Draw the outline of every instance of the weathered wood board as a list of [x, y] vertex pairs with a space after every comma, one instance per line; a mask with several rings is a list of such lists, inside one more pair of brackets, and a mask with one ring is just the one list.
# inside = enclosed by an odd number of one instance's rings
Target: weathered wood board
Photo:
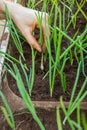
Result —
[[7, 27], [6, 26], [6, 21], [5, 20], [1, 20], [0, 23], [0, 89], [1, 87], [2, 75], [3, 67], [2, 67], [4, 63], [5, 58], [4, 60], [4, 53], [2, 56], [2, 52], [6, 53], [9, 39], [9, 32]]

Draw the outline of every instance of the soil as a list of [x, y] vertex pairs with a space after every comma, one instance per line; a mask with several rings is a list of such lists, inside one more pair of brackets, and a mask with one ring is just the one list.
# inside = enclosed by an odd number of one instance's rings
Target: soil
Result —
[[[41, 58], [41, 54], [37, 53], [35, 60], [35, 75], [34, 84], [32, 92], [31, 99], [34, 101], [58, 101], [60, 100], [60, 96], [62, 96], [64, 101], [69, 101], [71, 94], [72, 90], [76, 75], [78, 64], [77, 66], [77, 62], [73, 56], [73, 64], [71, 65], [69, 61], [67, 63], [65, 67], [64, 71], [66, 75], [67, 88], [64, 94], [64, 92], [63, 92], [59, 76], [57, 73], [56, 77], [54, 90], [52, 99], [50, 96], [49, 87], [49, 82], [48, 75], [44, 80], [43, 78], [44, 76], [48, 70], [48, 58], [44, 64], [44, 70], [43, 72], [40, 68]], [[16, 124], [16, 130], [40, 130], [40, 129], [33, 119], [31, 115], [27, 112], [23, 112], [25, 113], [14, 113], [15, 120]], [[55, 110], [51, 110], [37, 109], [38, 116], [39, 116], [44, 125], [46, 129], [47, 130], [58, 130], [56, 120], [56, 112]], [[67, 33], [71, 36], [73, 36], [77, 29], [79, 29], [79, 33], [80, 35], [83, 31], [87, 21], [83, 19], [85, 18], [80, 14], [77, 17], [77, 24], [76, 29], [73, 29], [73, 27], [70, 27], [70, 29]], [[31, 54], [31, 50], [30, 46], [26, 43], [23, 43], [24, 56], [26, 60], [24, 61], [29, 69], [31, 66], [32, 61]], [[19, 96], [20, 96], [14, 79], [8, 74], [8, 80], [9, 86], [14, 93]], [[2, 113], [0, 111], [0, 130], [11, 130], [7, 124], [4, 117]], [[82, 73], [81, 72], [75, 96], [79, 94], [78, 93], [84, 81], [84, 77]], [[12, 48], [11, 56], [12, 55], [17, 59], [19, 58], [19, 54], [17, 50], [14, 46], [11, 40], [10, 39], [10, 44]], [[65, 39], [63, 39], [62, 48], [63, 48], [62, 50], [68, 46], [68, 41]], [[63, 130], [71, 130], [67, 122], [64, 126], [63, 124]], [[76, 120], [76, 112], [74, 112], [71, 116], [73, 120]], [[87, 65], [87, 59], [85, 62], [85, 72], [87, 75], [87, 69], [86, 71]], [[19, 66], [20, 71], [24, 81], [25, 83], [24, 76]], [[61, 116], [62, 120], [64, 119], [64, 115], [62, 111], [61, 112]], [[87, 7], [86, 9], [87, 3], [84, 8], [87, 15]], [[87, 116], [87, 111], [85, 111], [84, 112]], [[86, 91], [87, 89], [87, 85], [85, 89]], [[83, 101], [87, 101], [87, 97], [86, 99]], [[26, 82], [25, 84], [25, 85], [27, 89]], [[48, 10], [48, 12], [50, 8], [49, 6]], [[39, 10], [41, 7], [40, 5]], [[53, 44], [54, 43], [50, 44], [53, 45]], [[52, 47], [53, 49], [53, 46]], [[29, 71], [28, 72], [29, 74]]]
[[[26, 112], [22, 113], [14, 114], [15, 122], [16, 126], [16, 130], [40, 130], [40, 129], [32, 117], [28, 112]], [[46, 129], [47, 130], [58, 130], [57, 126], [56, 117], [56, 111], [54, 110], [49, 111], [47, 110], [38, 109], [37, 111], [38, 115]], [[0, 130], [11, 130], [5, 121], [3, 114], [0, 119]], [[65, 123], [67, 124], [63, 125], [63, 130], [71, 130], [71, 129], [67, 122]], [[73, 121], [74, 119], [74, 121], [76, 120], [75, 117], [76, 113], [74, 112], [71, 117]], [[64, 116], [62, 110], [61, 112], [61, 118], [63, 122]], [[84, 113], [87, 115], [87, 112]]]
[[[48, 70], [48, 62], [47, 60], [44, 64], [44, 70], [43, 72], [40, 68], [41, 60], [41, 55], [39, 54], [37, 54], [35, 62], [35, 75], [34, 84], [31, 97], [32, 100], [41, 101], [41, 100], [44, 101], [59, 101], [61, 95], [62, 97], [63, 95], [63, 100], [65, 101], [69, 101], [72, 90], [76, 75], [77, 70], [77, 66], [78, 66], [76, 61], [73, 61], [74, 63], [71, 67], [70, 62], [67, 62], [64, 72], [66, 73], [67, 85], [67, 89], [65, 93], [63, 92], [61, 84], [59, 75], [56, 75], [55, 85], [53, 93], [53, 95], [54, 96], [50, 97], [49, 82], [48, 75], [44, 80], [43, 78], [46, 73]], [[24, 63], [26, 63], [27, 67], [30, 68], [31, 66], [32, 59], [31, 58], [31, 50], [28, 44], [24, 43], [26, 44], [23, 44], [24, 56], [26, 60]], [[18, 91], [17, 86], [14, 79], [8, 74], [8, 79], [9, 85], [11, 89], [16, 95], [20, 96], [19, 92]], [[84, 77], [82, 73], [80, 76], [79, 82], [77, 88], [76, 94], [77, 96], [78, 92], [80, 89], [84, 81]], [[18, 58], [19, 55], [17, 50], [15, 48], [11, 51], [14, 52], [13, 56], [17, 58]], [[27, 88], [26, 83], [23, 72], [22, 71], [20, 67], [19, 68], [22, 75], [23, 81], [24, 79], [26, 90]], [[85, 68], [87, 67], [87, 63], [85, 63]]]

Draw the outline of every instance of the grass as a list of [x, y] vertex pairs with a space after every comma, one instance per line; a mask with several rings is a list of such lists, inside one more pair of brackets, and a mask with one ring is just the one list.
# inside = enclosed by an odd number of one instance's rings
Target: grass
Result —
[[[80, 104], [87, 96], [87, 91], [84, 92], [85, 88], [87, 84], [87, 78], [85, 70], [85, 61], [87, 58], [87, 25], [84, 25], [84, 29], [82, 30], [78, 29], [77, 24], [78, 26], [78, 17], [80, 14], [83, 18], [83, 19], [87, 21], [87, 15], [85, 11], [83, 10], [87, 2], [86, 0], [81, 0], [78, 4], [78, 1], [72, 0], [65, 0], [67, 1], [59, 0], [60, 1], [54, 0], [49, 0], [51, 1], [45, 0], [39, 0], [36, 4], [36, 0], [32, 0], [34, 1], [28, 0], [27, 7], [34, 9], [38, 8], [38, 6], [42, 5], [42, 6], [41, 10], [45, 12], [49, 9], [49, 26], [51, 33], [51, 34], [48, 38], [47, 51], [46, 53], [41, 55], [41, 70], [44, 71], [44, 64], [48, 59], [48, 63], [49, 65], [48, 70], [43, 78], [44, 80], [48, 75], [49, 80], [49, 84], [50, 98], [51, 96], [52, 98], [55, 87], [55, 80], [57, 76], [57, 74], [60, 78], [61, 86], [64, 94], [67, 90], [67, 79], [65, 69], [68, 62], [72, 68], [75, 60], [78, 66], [77, 68], [76, 77], [74, 83], [72, 87], [72, 92], [70, 98], [69, 105], [68, 109], [65, 108], [62, 97], [60, 99], [61, 107], [64, 113], [65, 117], [63, 122], [62, 123], [61, 117], [60, 108], [56, 108], [56, 118], [57, 122], [58, 130], [62, 130], [63, 129], [63, 125], [67, 121], [70, 126], [71, 130], [75, 130], [76, 129], [81, 130], [83, 125], [84, 130], [87, 128], [86, 121], [87, 123], [86, 118], [84, 114], [83, 113], [81, 117], [80, 110]], [[8, 21], [7, 25], [9, 29], [15, 45], [16, 46], [18, 51], [22, 58], [18, 59], [13, 58], [13, 57], [8, 54], [5, 54], [7, 60], [8, 60], [12, 63], [13, 69], [8, 65], [6, 63], [8, 72], [13, 76], [16, 81], [19, 91], [28, 109], [39, 126], [41, 130], [45, 129], [38, 116], [37, 116], [35, 108], [34, 108], [30, 97], [32, 94], [33, 87], [34, 83], [35, 69], [35, 61], [37, 53], [36, 52], [32, 47], [31, 49], [32, 63], [31, 68], [26, 67], [22, 62], [23, 59], [25, 59], [23, 53], [22, 45], [20, 39], [21, 39], [21, 37], [24, 42], [25, 40], [19, 33], [12, 21], [9, 15], [9, 13], [7, 7], [6, 8], [6, 12], [7, 21]], [[44, 38], [43, 40], [42, 19], [42, 15], [41, 17], [38, 12], [37, 18], [40, 28], [40, 43], [42, 47], [45, 40]], [[24, 74], [29, 93], [29, 96], [25, 88], [25, 84], [23, 82], [21, 75], [17, 66], [14, 62], [21, 65], [20, 66]], [[82, 73], [84, 80], [80, 90], [79, 91], [77, 96], [75, 96], [79, 80], [79, 78]], [[14, 123], [13, 121], [8, 118], [7, 117], [7, 107], [6, 109], [2, 107], [1, 108], [2, 110], [9, 123], [10, 124]], [[76, 109], [76, 116], [77, 120], [76, 122], [71, 119], [71, 115]], [[28, 74], [27, 76], [27, 68], [30, 72], [29, 76]], [[73, 30], [72, 34], [69, 34], [70, 30]], [[48, 37], [48, 30], [46, 30], [47, 35]], [[3, 55], [3, 52], [1, 52], [0, 51], [1, 55]], [[50, 9], [48, 8], [49, 6], [50, 4]], [[64, 45], [64, 41], [65, 39], [65, 43]]]

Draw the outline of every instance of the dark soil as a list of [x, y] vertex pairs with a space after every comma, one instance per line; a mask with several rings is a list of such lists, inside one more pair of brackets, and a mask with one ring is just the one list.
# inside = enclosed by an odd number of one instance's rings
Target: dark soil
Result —
[[[28, 112], [23, 112], [25, 113], [14, 114], [15, 121], [16, 125], [16, 130], [40, 130], [40, 129], [32, 117]], [[38, 109], [40, 110], [37, 110], [38, 115], [44, 125], [46, 129], [47, 130], [58, 130], [57, 126], [56, 117], [56, 112], [55, 110], [47, 111], [49, 110], [44, 110]], [[11, 130], [7, 124], [6, 125], [4, 117], [5, 116], [1, 115], [0, 122], [0, 130]], [[63, 130], [71, 130], [71, 129], [68, 124], [67, 121], [65, 125], [63, 125]], [[71, 117], [74, 121], [76, 120], [75, 117], [76, 113], [74, 112]], [[61, 112], [61, 118], [63, 121], [64, 117], [63, 112]], [[85, 114], [87, 115], [86, 111]]]
[[[69, 101], [72, 90], [76, 76], [77, 68], [77, 63], [75, 60], [74, 63], [71, 67], [70, 62], [67, 62], [65, 69], [66, 76], [67, 82], [67, 89], [65, 93], [63, 92], [61, 84], [59, 75], [56, 76], [55, 85], [52, 99], [50, 96], [50, 93], [49, 82], [48, 75], [44, 80], [43, 78], [46, 73], [48, 70], [48, 62], [47, 60], [44, 64], [44, 68], [45, 68], [43, 72], [40, 68], [41, 56], [40, 54], [37, 54], [35, 62], [35, 77], [34, 84], [31, 97], [33, 99], [31, 100], [46, 101], [59, 101], [61, 95], [62, 96], [63, 96], [64, 101]], [[23, 44], [24, 55], [26, 60], [24, 63], [26, 62], [27, 67], [30, 68], [31, 66], [32, 59], [31, 58], [31, 51], [29, 45], [25, 43], [26, 44]], [[8, 79], [9, 85], [11, 89], [16, 95], [20, 96], [20, 94], [19, 93], [14, 79], [8, 74]], [[78, 92], [80, 89], [84, 81], [84, 77], [82, 73], [80, 76], [79, 82], [77, 88], [76, 94], [77, 96]], [[12, 52], [14, 52], [13, 57], [14, 55], [17, 59], [19, 55], [17, 50], [15, 50], [15, 47]], [[25, 83], [25, 87], [27, 88], [23, 72], [22, 71], [19, 66], [19, 68], [21, 73], [24, 81]], [[85, 63], [85, 68], [87, 65], [87, 63]]]
[[[59, 101], [61, 95], [62, 96], [64, 101], [69, 101], [71, 94], [73, 86], [76, 76], [77, 68], [78, 66], [76, 61], [73, 57], [73, 64], [71, 65], [69, 61], [67, 63], [64, 71], [66, 75], [67, 83], [67, 89], [65, 93], [63, 91], [61, 86], [60, 79], [58, 73], [56, 76], [55, 85], [52, 99], [50, 96], [49, 87], [49, 82], [48, 75], [44, 80], [43, 78], [46, 73], [48, 70], [48, 58], [44, 64], [44, 70], [43, 72], [40, 68], [41, 56], [42, 55], [37, 53], [35, 61], [35, 75], [34, 86], [32, 92], [31, 99], [35, 101]], [[31, 115], [30, 114], [25, 112], [25, 113], [18, 114], [14, 114], [17, 130], [40, 130], [40, 129], [33, 119]], [[46, 129], [47, 130], [57, 130], [56, 115], [56, 111], [54, 110], [49, 111], [47, 110], [37, 109], [37, 112]], [[85, 20], [84, 19], [82, 15], [81, 14], [77, 16], [77, 25], [76, 29], [73, 29], [72, 26], [68, 32], [69, 36], [73, 36], [77, 29], [79, 29], [79, 33], [80, 35], [83, 31], [87, 21]], [[27, 43], [23, 43], [24, 56], [26, 60], [26, 61], [23, 62], [26, 63], [27, 67], [30, 68], [31, 66], [32, 59], [31, 58], [31, 51], [30, 47]], [[14, 93], [19, 96], [20, 96], [14, 79], [8, 74], [8, 78], [9, 86]], [[0, 130], [11, 130], [6, 123], [3, 114], [2, 115], [0, 111]], [[78, 93], [84, 81], [84, 77], [82, 73], [81, 73], [75, 96], [79, 94]], [[19, 58], [19, 54], [15, 47], [14, 46], [10, 40], [10, 42], [12, 47], [12, 51], [11, 53], [14, 57]], [[62, 44], [63, 48], [66, 48], [68, 44], [67, 45], [68, 41], [65, 39], [64, 39]], [[71, 130], [68, 124], [66, 122], [66, 125], [63, 125], [63, 130]], [[72, 115], [72, 119], [75, 120], [76, 120], [76, 115], [75, 111]], [[87, 65], [87, 59], [85, 62], [85, 71], [87, 74], [87, 69], [86, 71]], [[62, 110], [61, 112], [61, 117], [63, 121], [64, 116]], [[19, 68], [21, 73], [24, 81], [25, 82], [24, 77], [24, 76], [19, 66]], [[84, 8], [87, 15], [87, 8], [85, 7]], [[25, 84], [26, 89], [27, 88], [26, 83]], [[87, 90], [87, 85], [86, 88], [85, 90]], [[83, 100], [86, 101], [87, 101], [87, 99]], [[50, 8], [51, 7], [49, 7], [48, 12]], [[85, 114], [87, 115], [86, 111]]]

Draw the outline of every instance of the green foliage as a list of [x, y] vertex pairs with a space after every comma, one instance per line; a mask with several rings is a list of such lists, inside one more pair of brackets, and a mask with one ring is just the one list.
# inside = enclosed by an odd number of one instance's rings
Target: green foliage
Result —
[[62, 127], [61, 117], [60, 113], [60, 109], [58, 108], [56, 108], [56, 112], [57, 124], [58, 130], [63, 130]]
[[82, 113], [82, 121], [83, 129], [86, 130], [87, 128], [87, 119], [84, 113]]
[[[67, 62], [70, 62], [71, 67], [74, 63], [74, 59], [77, 62], [78, 66], [76, 76], [74, 83], [72, 87], [72, 91], [68, 108], [66, 109], [63, 102], [63, 100], [61, 97], [60, 100], [61, 106], [65, 116], [63, 123], [64, 124], [65, 124], [67, 120], [71, 128], [71, 130], [75, 130], [76, 129], [81, 130], [81, 123], [80, 108], [80, 104], [87, 95], [87, 91], [84, 92], [85, 88], [87, 84], [87, 79], [84, 67], [85, 66], [85, 62], [84, 62], [87, 58], [87, 25], [84, 26], [83, 30], [78, 29], [77, 25], [78, 25], [77, 20], [79, 15], [83, 16], [84, 20], [86, 20], [87, 22], [87, 17], [86, 13], [83, 9], [83, 8], [87, 2], [86, 0], [81, 0], [80, 2], [73, 0], [65, 0], [67, 1], [59, 0], [40, 0], [37, 2], [34, 0], [28, 0], [27, 7], [34, 9], [37, 9], [39, 5], [41, 7], [41, 11], [48, 12], [49, 12], [49, 29], [50, 27], [51, 34], [48, 38], [47, 48], [47, 52], [46, 53], [41, 55], [41, 68], [43, 72], [44, 67], [44, 63], [47, 59], [49, 63], [49, 67], [47, 72], [43, 78], [45, 81], [45, 77], [48, 76], [49, 78], [49, 85], [50, 97], [52, 97], [54, 91], [55, 85], [55, 81], [57, 74], [60, 78], [61, 85], [63, 92], [67, 91], [67, 82], [66, 73], [64, 72]], [[7, 68], [5, 67], [8, 71], [14, 78], [17, 84], [20, 94], [24, 101], [28, 109], [37, 123], [40, 127], [41, 130], [45, 130], [45, 129], [36, 113], [36, 111], [31, 100], [30, 96], [32, 93], [33, 86], [34, 82], [35, 68], [35, 60], [36, 52], [31, 48], [32, 63], [32, 67], [27, 69], [31, 70], [30, 71], [29, 77], [27, 74], [26, 65], [23, 64], [21, 58], [19, 61], [8, 54], [0, 51], [0, 54], [2, 57], [3, 53], [6, 57], [4, 58], [12, 63], [13, 68], [11, 68], [7, 63]], [[22, 45], [20, 39], [25, 40], [21, 35], [18, 35], [19, 33], [11, 19], [7, 7], [6, 8], [6, 17], [8, 22], [7, 25], [10, 31], [11, 36], [20, 54], [23, 58], [24, 60]], [[40, 45], [42, 46], [45, 41], [45, 39], [43, 39], [42, 20], [42, 15], [41, 17], [38, 11], [37, 17], [38, 23], [39, 21], [40, 33]], [[9, 112], [7, 108], [5, 108], [1, 107], [2, 110], [8, 122], [8, 123], [11, 127], [13, 130], [13, 123], [14, 125], [13, 116], [11, 121], [8, 115]], [[13, 63], [13, 61], [19, 64], [20, 64], [21, 67], [25, 77], [26, 82], [29, 92], [29, 96], [26, 90], [24, 83], [18, 68], [16, 64]], [[61, 119], [60, 110], [61, 109], [57, 108], [56, 113], [57, 121], [57, 125], [59, 130], [62, 130], [62, 123]], [[81, 73], [82, 73], [84, 77], [84, 81], [79, 91], [77, 96], [75, 97], [76, 90], [78, 85], [79, 79]], [[70, 116], [76, 109], [77, 111], [77, 122], [73, 121]], [[82, 123], [84, 130], [87, 128], [85, 115], [82, 115]], [[69, 32], [71, 28], [76, 32], [72, 35], [70, 35]], [[48, 31], [46, 27], [46, 19], [45, 22], [45, 26], [47, 35], [48, 37]], [[66, 44], [63, 49], [63, 47], [64, 39]], [[48, 7], [50, 4], [50, 10]], [[17, 1], [20, 2], [20, 0]]]
[[[36, 113], [36, 111], [34, 107], [30, 97], [27, 91], [26, 90], [24, 83], [18, 68], [16, 64], [12, 63], [13, 70], [10, 66], [7, 66], [7, 70], [12, 76], [15, 80], [20, 93], [20, 94], [24, 101], [28, 109], [31, 113], [34, 119], [37, 123], [39, 126], [41, 130], [45, 130], [45, 129], [39, 118]], [[27, 82], [29, 82], [28, 79], [28, 77], [25, 70], [24, 69], [22, 63], [20, 63], [23, 70], [24, 74], [25, 77]]]
[[11, 128], [13, 130], [15, 130], [15, 124], [13, 114], [10, 108], [10, 106], [9, 106], [7, 101], [5, 97], [1, 91], [0, 92], [0, 96], [2, 99], [5, 106], [6, 107], [0, 106], [0, 108], [2, 111], [8, 124]]
[[[80, 126], [80, 117], [79, 106], [80, 104], [87, 95], [87, 91], [86, 90], [83, 94], [83, 90], [84, 91], [87, 84], [87, 76], [85, 79], [82, 86], [81, 87], [81, 88], [78, 93], [78, 94], [74, 100], [75, 93], [77, 86], [77, 84], [79, 80], [80, 73], [81, 61], [78, 66], [77, 74], [76, 77], [73, 88], [70, 99], [69, 105], [67, 111], [63, 103], [62, 97], [61, 99], [60, 97], [60, 102], [65, 115], [65, 118], [63, 122], [65, 125], [65, 123], [67, 119], [69, 123], [71, 128], [73, 129], [71, 130], [76, 129], [73, 127], [78, 127], [76, 128], [81, 129]], [[78, 125], [76, 125], [76, 123], [70, 119], [70, 116], [77, 107], [77, 117]]]

